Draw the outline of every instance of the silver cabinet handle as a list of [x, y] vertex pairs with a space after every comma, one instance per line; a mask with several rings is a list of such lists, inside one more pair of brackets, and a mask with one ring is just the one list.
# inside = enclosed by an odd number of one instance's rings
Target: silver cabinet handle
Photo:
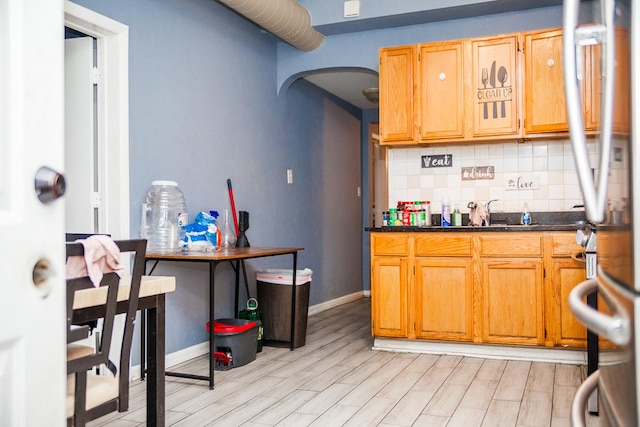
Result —
[[[578, 28], [578, 21], [579, 0], [563, 0], [563, 53], [565, 94], [567, 106], [567, 115], [574, 160], [584, 200], [586, 215], [592, 222], [599, 223], [603, 222], [607, 205], [606, 193], [607, 189], [612, 134], [615, 45], [614, 17], [615, 9], [614, 0], [602, 0], [602, 15], [604, 24], [587, 26]], [[582, 46], [589, 45], [602, 43], [602, 90], [600, 164], [598, 186], [596, 187], [589, 162], [579, 86], [579, 82], [582, 72], [577, 66], [578, 58], [582, 58]]]
[[625, 345], [629, 343], [631, 336], [630, 322], [628, 316], [626, 316], [623, 308], [604, 292], [599, 293], [603, 298], [613, 313], [613, 316], [608, 316], [590, 307], [584, 303], [583, 298], [587, 295], [599, 289], [597, 279], [589, 279], [574, 287], [570, 293], [568, 300], [570, 309], [577, 319], [586, 327], [593, 332], [601, 336], [618, 345]]
[[571, 426], [574, 427], [582, 427], [586, 426], [585, 411], [589, 397], [598, 386], [599, 382], [599, 371], [596, 371], [587, 377], [587, 378], [580, 386], [577, 390], [572, 403], [570, 418]]

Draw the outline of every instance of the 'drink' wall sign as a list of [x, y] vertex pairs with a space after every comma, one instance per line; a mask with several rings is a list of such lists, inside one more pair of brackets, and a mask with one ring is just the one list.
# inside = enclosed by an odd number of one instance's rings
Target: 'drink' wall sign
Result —
[[461, 174], [462, 180], [493, 180], [495, 177], [495, 170], [494, 166], [476, 166], [472, 167], [461, 167]]

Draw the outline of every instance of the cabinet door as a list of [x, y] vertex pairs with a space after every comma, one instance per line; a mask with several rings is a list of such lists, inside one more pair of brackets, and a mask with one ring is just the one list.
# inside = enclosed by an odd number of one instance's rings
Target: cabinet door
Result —
[[452, 43], [432, 43], [419, 45], [419, 67], [420, 139], [428, 141], [456, 138], [460, 139], [464, 138], [464, 86], [463, 73], [464, 67], [462, 42], [454, 42]]
[[552, 287], [554, 295], [555, 317], [553, 324], [558, 330], [553, 331], [554, 339], [554, 345], [558, 346], [581, 347], [586, 347], [586, 342], [587, 332], [585, 327], [575, 318], [570, 309], [568, 302], [568, 296], [571, 291], [576, 285], [585, 280], [585, 266], [571, 259], [553, 259], [552, 278], [553, 283]]
[[497, 259], [485, 258], [482, 262], [482, 284], [483, 300], [482, 313], [483, 323], [482, 327], [483, 341], [490, 343], [544, 345], [543, 298], [543, 260], [520, 258]]
[[473, 301], [472, 265], [471, 258], [416, 258], [415, 302], [412, 306], [415, 313], [415, 333], [418, 338], [463, 341], [472, 341]]
[[[613, 131], [620, 135], [628, 135], [630, 131], [629, 91], [624, 89], [629, 87], [630, 48], [629, 31], [623, 28], [616, 28], [615, 39], [615, 54], [616, 60], [615, 69], [614, 92]], [[586, 68], [585, 73], [586, 77], [585, 100], [585, 126], [586, 130], [597, 132], [600, 128], [602, 77], [601, 63], [602, 55], [601, 45], [594, 45], [586, 49]]]
[[525, 100], [525, 133], [568, 132], [568, 126], [564, 90], [562, 56], [562, 30], [530, 33], [525, 36], [524, 94]]
[[374, 336], [399, 337], [407, 337], [407, 257], [373, 257], [372, 262], [372, 284], [371, 288], [372, 310], [372, 332]]
[[414, 108], [415, 80], [414, 74], [416, 57], [415, 52], [416, 48], [412, 45], [380, 49], [379, 54], [379, 125], [382, 144], [399, 144], [416, 143], [416, 124], [417, 115]]
[[474, 96], [471, 104], [466, 104], [473, 110], [473, 137], [480, 137], [510, 135], [515, 135], [519, 134], [518, 123], [518, 96], [517, 35], [488, 39], [473, 39], [472, 44], [472, 72], [471, 83]]

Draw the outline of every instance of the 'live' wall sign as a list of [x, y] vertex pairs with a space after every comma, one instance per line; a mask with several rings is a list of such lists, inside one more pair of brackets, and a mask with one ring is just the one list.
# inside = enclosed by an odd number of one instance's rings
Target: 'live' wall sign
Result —
[[449, 167], [453, 167], [453, 158], [451, 154], [445, 154], [441, 155], [429, 155], [421, 156], [422, 162], [422, 168], [430, 168]]

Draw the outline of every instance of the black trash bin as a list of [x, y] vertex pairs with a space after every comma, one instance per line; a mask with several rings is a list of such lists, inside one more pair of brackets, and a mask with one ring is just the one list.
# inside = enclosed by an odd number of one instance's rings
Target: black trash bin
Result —
[[[258, 301], [262, 312], [263, 334], [263, 345], [277, 346], [283, 342], [290, 343], [291, 339], [291, 319], [293, 270], [270, 269], [256, 271]], [[296, 270], [296, 286], [295, 319], [293, 348], [297, 348], [305, 345], [307, 324], [310, 286], [312, 275], [312, 269]]]

